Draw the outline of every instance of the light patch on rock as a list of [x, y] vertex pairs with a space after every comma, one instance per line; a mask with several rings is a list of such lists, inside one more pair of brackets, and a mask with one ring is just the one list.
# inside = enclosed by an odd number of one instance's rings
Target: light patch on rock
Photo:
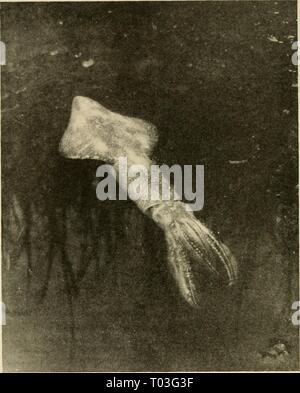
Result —
[[94, 65], [95, 63], [96, 62], [92, 59], [87, 60], [82, 61], [82, 63], [81, 63], [84, 68], [88, 68]]

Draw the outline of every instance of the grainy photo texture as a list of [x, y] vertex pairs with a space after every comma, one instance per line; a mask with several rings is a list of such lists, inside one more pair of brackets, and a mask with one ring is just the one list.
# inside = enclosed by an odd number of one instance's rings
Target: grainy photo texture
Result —
[[172, 2], [123, 2], [1, 3], [2, 263], [2, 292], [1, 315], [4, 371], [166, 371], [299, 370], [298, 164], [297, 3], [293, 1], [220, 1]]

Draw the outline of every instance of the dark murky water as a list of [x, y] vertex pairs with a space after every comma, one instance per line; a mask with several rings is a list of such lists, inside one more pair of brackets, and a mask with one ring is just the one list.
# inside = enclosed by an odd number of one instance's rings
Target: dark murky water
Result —
[[[2, 68], [3, 275], [4, 285], [3, 297], [8, 309], [7, 324], [4, 328], [4, 365], [6, 370], [173, 370], [283, 368], [297, 368], [297, 331], [288, 323], [291, 303], [297, 299], [298, 230], [297, 181], [297, 69], [291, 62], [291, 43], [296, 40], [296, 2], [277, 2], [238, 2], [106, 4], [1, 4], [2, 41], [7, 44], [7, 65]], [[240, 263], [240, 283], [232, 293], [220, 293], [203, 300], [203, 309], [196, 313], [183, 304], [167, 271], [164, 242], [160, 231], [129, 202], [98, 203], [92, 183], [97, 163], [68, 161], [58, 156], [57, 146], [68, 121], [72, 98], [76, 95], [87, 96], [120, 113], [140, 117], [156, 125], [161, 135], [155, 154], [158, 163], [205, 164], [205, 207], [199, 215], [232, 249]], [[270, 344], [271, 339], [286, 341], [291, 348], [289, 358], [277, 366], [261, 362], [258, 353]], [[91, 59], [95, 63], [87, 69], [81, 63]]]

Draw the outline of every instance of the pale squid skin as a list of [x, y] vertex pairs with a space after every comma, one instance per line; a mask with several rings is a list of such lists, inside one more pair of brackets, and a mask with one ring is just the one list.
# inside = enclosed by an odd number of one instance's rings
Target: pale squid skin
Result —
[[[165, 201], [137, 200], [136, 204], [139, 209], [149, 216], [163, 229], [168, 249], [168, 258], [170, 269], [182, 295], [189, 304], [196, 307], [201, 304], [204, 283], [210, 282], [217, 287], [221, 285], [232, 286], [237, 280], [237, 263], [231, 252], [224, 244], [217, 240], [210, 230], [195, 217], [193, 213], [187, 210], [183, 202], [176, 200]], [[118, 157], [127, 157], [128, 165], [142, 165], [149, 169], [154, 162], [151, 158], [152, 152], [158, 140], [158, 133], [155, 127], [151, 124], [142, 120], [121, 115], [110, 111], [95, 101], [88, 98], [79, 96], [74, 98], [69, 124], [60, 142], [59, 151], [65, 158], [80, 159], [91, 159], [100, 160], [112, 164], [118, 172]], [[134, 180], [129, 178], [128, 182]]]

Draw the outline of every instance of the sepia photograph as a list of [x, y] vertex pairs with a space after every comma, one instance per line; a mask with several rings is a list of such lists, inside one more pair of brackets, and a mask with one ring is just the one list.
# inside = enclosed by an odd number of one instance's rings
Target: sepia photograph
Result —
[[[300, 315], [299, 277], [298, 70], [297, 0], [200, 1], [122, 1], [0, 2], [1, 127], [1, 295], [2, 371], [6, 373], [43, 372], [164, 372], [231, 372], [300, 371], [299, 337]], [[106, 387], [140, 388], [138, 379], [127, 386], [112, 376]], [[183, 384], [172, 387], [190, 387], [188, 378]]]

